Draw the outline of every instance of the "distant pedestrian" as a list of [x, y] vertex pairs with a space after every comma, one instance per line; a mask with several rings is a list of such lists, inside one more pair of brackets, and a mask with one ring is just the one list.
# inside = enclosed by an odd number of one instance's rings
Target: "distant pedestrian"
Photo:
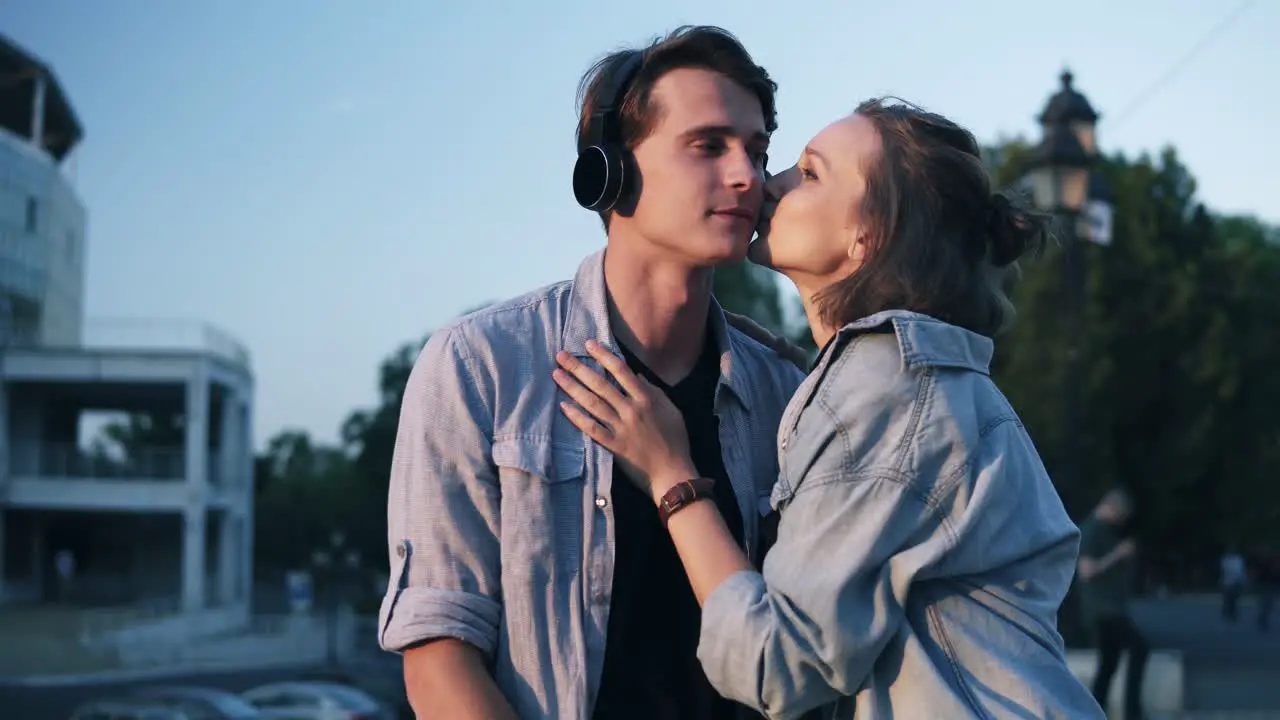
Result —
[[61, 549], [54, 555], [54, 567], [57, 577], [57, 600], [60, 604], [69, 602], [71, 585], [74, 578], [76, 566], [74, 554], [69, 549]]
[[1093, 633], [1100, 655], [1092, 690], [1101, 707], [1106, 708], [1112, 680], [1122, 655], [1128, 654], [1124, 704], [1126, 720], [1139, 720], [1144, 717], [1141, 707], [1142, 687], [1150, 647], [1130, 615], [1129, 602], [1134, 580], [1134, 558], [1138, 547], [1133, 539], [1125, 536], [1124, 529], [1132, 514], [1133, 504], [1129, 493], [1113, 488], [1102, 500], [1092, 514], [1081, 526], [1081, 540], [1077, 574], [1082, 584], [1080, 596], [1084, 620]]
[[1222, 556], [1220, 563], [1220, 584], [1222, 595], [1222, 617], [1233, 624], [1237, 619], [1239, 601], [1246, 587], [1247, 575], [1244, 558], [1234, 547], [1230, 547]]
[[1280, 592], [1280, 555], [1273, 551], [1261, 556], [1255, 574], [1258, 597], [1258, 608], [1257, 625], [1260, 632], [1268, 632], [1276, 595]]

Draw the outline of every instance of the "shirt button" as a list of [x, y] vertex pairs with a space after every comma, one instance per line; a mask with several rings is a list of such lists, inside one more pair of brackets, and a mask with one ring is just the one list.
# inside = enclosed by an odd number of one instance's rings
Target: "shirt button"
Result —
[[406, 549], [404, 543], [399, 543], [396, 547], [396, 555], [400, 558], [404, 558], [406, 554]]
[[595, 498], [595, 507], [602, 509], [607, 506], [608, 502], [607, 498], [601, 495]]
[[607, 605], [609, 601], [609, 594], [603, 591], [598, 591], [593, 594], [592, 599], [593, 603], [600, 606]]
[[788, 443], [788, 439], [787, 438], [783, 438], [781, 442], [781, 447], [782, 449], [786, 449]]

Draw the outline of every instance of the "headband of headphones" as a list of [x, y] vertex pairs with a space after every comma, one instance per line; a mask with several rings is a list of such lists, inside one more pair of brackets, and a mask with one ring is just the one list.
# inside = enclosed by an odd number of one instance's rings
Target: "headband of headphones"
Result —
[[617, 73], [612, 73], [612, 80], [607, 74], [604, 80], [607, 84], [601, 101], [593, 112], [588, 137], [584, 138], [583, 148], [619, 142], [621, 130], [619, 113], [631, 84], [643, 64], [645, 53], [637, 50], [632, 52], [623, 62]]

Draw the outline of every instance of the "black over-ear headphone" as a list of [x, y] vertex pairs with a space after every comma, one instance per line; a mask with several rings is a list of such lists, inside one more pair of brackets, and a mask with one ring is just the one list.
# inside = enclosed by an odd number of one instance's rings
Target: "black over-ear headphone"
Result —
[[637, 51], [627, 58], [614, 77], [614, 81], [601, 92], [601, 101], [592, 114], [589, 134], [580, 148], [573, 172], [573, 190], [577, 202], [586, 209], [601, 212], [612, 210], [628, 190], [630, 185], [631, 159], [621, 137], [620, 110], [632, 81], [643, 63], [644, 53]]

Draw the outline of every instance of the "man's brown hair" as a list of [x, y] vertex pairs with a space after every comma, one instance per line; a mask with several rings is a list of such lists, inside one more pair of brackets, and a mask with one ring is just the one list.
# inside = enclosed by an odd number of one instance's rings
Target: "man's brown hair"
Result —
[[[753, 93], [759, 100], [763, 112], [766, 133], [776, 130], [776, 84], [764, 68], [756, 64], [741, 42], [726, 30], [713, 26], [683, 26], [653, 41], [643, 49], [624, 49], [608, 54], [589, 68], [580, 81], [578, 91], [579, 121], [577, 131], [577, 150], [582, 151], [592, 137], [594, 114], [609, 98], [602, 97], [608, 88], [615, 87], [630, 58], [639, 54], [642, 59], [629, 84], [623, 91], [618, 114], [620, 140], [625, 147], [633, 148], [648, 136], [662, 115], [662, 109], [652, 97], [652, 89], [659, 78], [676, 69], [700, 68], [721, 74]], [[608, 213], [602, 213], [601, 217], [608, 225]]]

